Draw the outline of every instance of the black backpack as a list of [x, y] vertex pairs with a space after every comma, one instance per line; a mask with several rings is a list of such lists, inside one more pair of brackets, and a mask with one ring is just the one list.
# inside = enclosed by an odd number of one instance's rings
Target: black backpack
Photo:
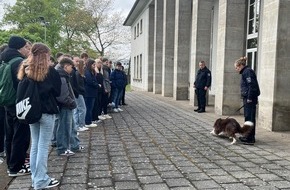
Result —
[[38, 89], [38, 83], [30, 78], [24, 77], [18, 84], [17, 92], [16, 97], [16, 113], [17, 117], [21, 123], [30, 124], [32, 124], [38, 121], [39, 121], [42, 116], [42, 113], [40, 99]]

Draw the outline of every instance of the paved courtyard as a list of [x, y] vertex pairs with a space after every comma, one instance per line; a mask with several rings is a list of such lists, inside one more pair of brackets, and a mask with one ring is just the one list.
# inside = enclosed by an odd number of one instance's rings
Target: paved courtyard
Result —
[[[54, 189], [71, 190], [99, 189], [103, 190], [126, 189], [161, 190], [174, 189], [178, 190], [215, 189], [243, 190], [252, 189], [263, 190], [290, 189], [290, 144], [289, 133], [274, 133], [258, 128], [257, 142], [254, 146], [240, 145], [230, 145], [231, 140], [210, 136], [213, 123], [218, 116], [213, 113], [213, 108], [209, 108], [206, 113], [200, 113], [193, 112], [193, 108], [187, 101], [177, 101], [147, 92], [131, 92], [126, 95], [128, 106], [123, 106], [124, 111], [120, 113], [112, 113], [113, 119], [106, 120], [97, 127], [80, 133], [80, 138], [86, 150], [71, 157], [58, 157], [55, 150], [51, 149], [48, 162], [50, 176], [60, 180], [61, 185]], [[25, 190], [32, 189], [30, 176], [25, 176], [14, 178], [5, 177], [1, 178], [6, 180], [0, 188]], [[242, 123], [242, 117], [238, 115], [237, 119]], [[2, 172], [6, 172], [3, 168], [5, 164], [1, 164]]]

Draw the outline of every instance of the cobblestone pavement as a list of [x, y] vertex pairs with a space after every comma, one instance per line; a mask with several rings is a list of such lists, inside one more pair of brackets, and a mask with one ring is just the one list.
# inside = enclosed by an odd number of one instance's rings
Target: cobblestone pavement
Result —
[[[212, 110], [208, 109], [206, 113], [199, 114], [192, 111], [193, 107], [188, 105], [188, 102], [177, 101], [147, 92], [131, 92], [126, 95], [128, 106], [124, 106], [124, 111], [120, 113], [112, 113], [113, 119], [106, 120], [97, 127], [85, 132], [81, 132], [80, 136], [82, 143], [86, 150], [69, 158], [57, 156], [55, 150], [51, 150], [48, 163], [50, 176], [61, 180], [61, 185], [54, 189], [69, 190], [98, 189], [102, 190], [127, 189], [160, 190], [173, 189], [180, 190], [213, 189], [245, 190], [250, 189], [265, 190], [290, 189], [290, 162], [289, 139], [286, 133], [274, 133], [259, 129], [256, 146], [239, 145], [230, 145], [230, 140], [211, 136], [210, 132], [214, 121], [218, 116], [214, 115]], [[8, 189], [32, 189], [30, 175], [11, 179]]]

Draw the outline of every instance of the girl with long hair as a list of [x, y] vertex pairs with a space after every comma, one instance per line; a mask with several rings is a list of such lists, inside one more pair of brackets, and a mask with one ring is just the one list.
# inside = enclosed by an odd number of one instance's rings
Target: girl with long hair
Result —
[[47, 171], [48, 156], [49, 150], [49, 146], [53, 131], [53, 125], [55, 118], [55, 114], [59, 113], [58, 106], [55, 97], [59, 96], [61, 91], [61, 82], [60, 78], [58, 74], [53, 67], [50, 66], [50, 50], [45, 44], [39, 43], [35, 43], [32, 47], [29, 55], [27, 59], [21, 65], [17, 76], [20, 81], [26, 77], [31, 79], [37, 83], [41, 106], [42, 116], [38, 122], [30, 124], [31, 138], [32, 142], [30, 152], [30, 166], [31, 170], [32, 186], [36, 189], [44, 189], [54, 187], [59, 185], [59, 181], [55, 179], [48, 176]]

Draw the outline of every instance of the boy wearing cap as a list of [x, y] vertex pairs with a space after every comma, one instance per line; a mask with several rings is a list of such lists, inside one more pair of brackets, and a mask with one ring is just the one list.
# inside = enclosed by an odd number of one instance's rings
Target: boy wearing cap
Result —
[[[10, 106], [5, 106], [7, 125], [5, 126], [6, 130], [5, 148], [6, 150], [6, 160], [8, 168], [8, 175], [12, 177], [30, 174], [30, 168], [24, 165], [25, 162], [26, 152], [28, 150], [30, 141], [30, 132], [29, 125], [24, 124], [20, 123], [16, 116], [16, 108], [15, 104]], [[26, 57], [29, 53], [29, 48], [27, 47], [27, 43], [25, 39], [21, 37], [17, 36], [11, 36], [8, 43], [8, 47], [3, 51], [1, 55], [2, 61], [8, 62], [14, 58], [18, 57], [22, 58], [11, 63], [11, 67], [13, 84], [14, 89], [17, 90], [18, 83], [17, 76], [18, 68], [21, 63]]]

